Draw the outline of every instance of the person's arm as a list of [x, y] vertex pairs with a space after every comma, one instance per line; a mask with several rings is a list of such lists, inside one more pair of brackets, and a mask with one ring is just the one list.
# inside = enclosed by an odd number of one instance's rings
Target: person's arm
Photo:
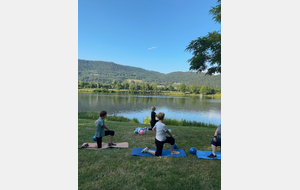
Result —
[[104, 125], [102, 125], [102, 127], [109, 131], [110, 131], [110, 129]]
[[156, 136], [156, 127], [155, 127], [153, 128], [152, 129], [152, 130]]
[[218, 129], [217, 128], [214, 134], [214, 139], [212, 139], [216, 142], [217, 141], [216, 136], [217, 138], [217, 133]]
[[95, 122], [95, 125], [97, 125], [97, 119]]
[[171, 136], [169, 137], [173, 137], [174, 138], [169, 130], [168, 130], [165, 132]]

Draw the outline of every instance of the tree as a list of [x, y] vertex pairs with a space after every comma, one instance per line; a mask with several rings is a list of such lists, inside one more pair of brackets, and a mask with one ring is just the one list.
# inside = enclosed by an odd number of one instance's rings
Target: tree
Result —
[[173, 84], [169, 84], [168, 86], [168, 90], [173, 91], [174, 89], [175, 88], [171, 85]]
[[139, 87], [137, 81], [134, 85], [134, 90], [138, 91], [139, 89]]
[[121, 83], [120, 82], [116, 82], [118, 83], [115, 85], [115, 88], [119, 91], [121, 87]]
[[[185, 50], [185, 51], [192, 52], [193, 55], [194, 56], [187, 61], [190, 63], [190, 70], [196, 70], [197, 72], [201, 72], [207, 70], [206, 76], [207, 75], [211, 75], [215, 73], [221, 73], [221, 33], [218, 31], [212, 31], [214, 32], [209, 32], [208, 35], [199, 38], [190, 42], [190, 43]], [[217, 0], [217, 5], [211, 9], [210, 9], [209, 13], [213, 15], [213, 20], [218, 23], [221, 23], [221, 0]]]
[[134, 84], [131, 83], [129, 86], [129, 90], [128, 91], [129, 93], [133, 93], [134, 91]]
[[152, 83], [152, 85], [151, 85], [154, 93], [157, 93], [157, 83]]
[[129, 88], [129, 84], [127, 80], [124, 80], [123, 83], [124, 89], [128, 89]]
[[190, 88], [190, 91], [195, 94], [197, 93], [197, 87], [194, 83]]
[[202, 87], [201, 85], [200, 92], [201, 93], [205, 95], [208, 94], [213, 94], [214, 93], [214, 89], [211, 88], [211, 87], [204, 85]]
[[114, 79], [112, 82], [112, 85], [116, 85], [117, 84], [117, 80]]
[[179, 88], [180, 92], [185, 92], [186, 90], [186, 86], [183, 82], [182, 84], [180, 84]]
[[147, 83], [142, 83], [142, 93], [144, 93], [148, 91], [149, 89], [149, 84]]

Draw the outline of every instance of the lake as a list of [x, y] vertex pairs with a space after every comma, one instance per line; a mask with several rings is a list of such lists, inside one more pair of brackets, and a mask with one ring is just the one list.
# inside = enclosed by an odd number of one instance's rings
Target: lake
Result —
[[195, 121], [200, 122], [209, 123], [217, 125], [221, 124], [221, 99], [205, 98], [200, 98], [200, 96], [194, 97], [182, 97], [166, 96], [144, 95], [132, 95], [116, 94], [90, 93], [92, 94], [78, 93], [78, 111], [91, 112], [99, 112], [104, 110], [108, 112], [108, 116], [114, 115], [123, 116], [131, 119], [136, 117], [140, 123], [143, 123], [143, 119], [147, 116], [151, 117], [151, 106], [156, 106], [156, 113], [163, 112], [165, 113], [165, 118], [171, 118], [179, 120], [184, 119], [191, 121]]

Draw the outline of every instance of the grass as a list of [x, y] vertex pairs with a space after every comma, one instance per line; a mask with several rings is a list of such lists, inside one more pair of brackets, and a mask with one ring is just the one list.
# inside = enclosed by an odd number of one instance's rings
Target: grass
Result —
[[[154, 142], [155, 136], [152, 131], [147, 131], [145, 135], [140, 135], [133, 132], [136, 127], [149, 127], [150, 125], [122, 122], [110, 121], [106, 121], [106, 126], [115, 131], [113, 142], [129, 142], [129, 148], [123, 149], [112, 148], [101, 150], [92, 150], [78, 149], [78, 189], [100, 189], [111, 190], [154, 189], [176, 189], [180, 190], [185, 189], [221, 189], [221, 160], [210, 160], [198, 159], [196, 156], [189, 153], [189, 148], [194, 147], [198, 150], [207, 150], [211, 151], [210, 143], [216, 128], [210, 127], [201, 127], [177, 126], [167, 125], [168, 129], [172, 129], [172, 133], [176, 141], [177, 147], [182, 149], [186, 152], [187, 157], [178, 158], [170, 157], [157, 158], [155, 157], [143, 157], [131, 156], [132, 149], [136, 147], [139, 148], [147, 147], [156, 149]], [[85, 142], [89, 143], [94, 142], [92, 138], [95, 132], [95, 128], [94, 119], [78, 119], [78, 148]], [[110, 137], [103, 137], [103, 142], [107, 143]], [[169, 149], [170, 145], [166, 143], [164, 149]], [[220, 152], [219, 146], [216, 151]]]

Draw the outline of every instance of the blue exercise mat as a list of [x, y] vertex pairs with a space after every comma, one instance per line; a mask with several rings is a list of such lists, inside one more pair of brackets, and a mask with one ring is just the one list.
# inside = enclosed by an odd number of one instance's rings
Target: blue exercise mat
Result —
[[[181, 153], [179, 154], [171, 154], [171, 149], [166, 150], [164, 149], [163, 148], [162, 157], [187, 157], [187, 156], [184, 150], [182, 149], [174, 149], [177, 151]], [[157, 157], [149, 153], [141, 153], [141, 151], [145, 148], [133, 148], [131, 155], [134, 156], [140, 156], [145, 157], [143, 156], [153, 157]], [[148, 149], [151, 150], [156, 151], [156, 149]]]
[[206, 157], [208, 156], [213, 152], [209, 151], [205, 151], [197, 150], [196, 154], [198, 158], [203, 159], [217, 159], [221, 160], [221, 153], [220, 152], [216, 152], [216, 154], [217, 158], [210, 158]]

